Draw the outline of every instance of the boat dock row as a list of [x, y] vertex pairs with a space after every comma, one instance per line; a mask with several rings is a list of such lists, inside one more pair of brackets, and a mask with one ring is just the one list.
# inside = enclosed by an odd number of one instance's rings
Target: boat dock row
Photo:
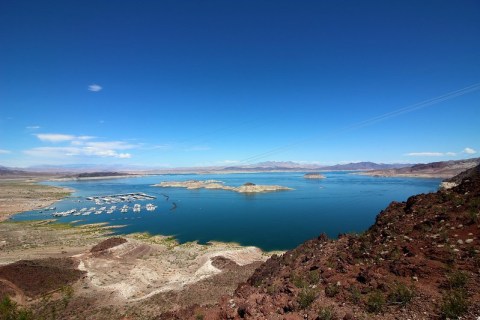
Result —
[[[104, 213], [111, 214], [117, 210], [117, 206], [111, 206], [108, 210], [106, 206], [98, 208], [93, 207], [89, 208], [91, 209], [83, 208], [79, 210], [73, 209], [67, 211], [59, 212], [55, 212], [51, 214], [55, 217], [64, 217], [72, 215], [75, 216], [81, 216], [79, 215], [86, 216], [92, 214], [98, 215]], [[139, 204], [135, 204], [133, 208], [133, 212], [140, 212], [144, 208], [148, 211], [155, 211], [157, 207], [150, 203], [143, 207]], [[126, 213], [131, 209], [128, 205], [124, 205], [124, 206], [118, 209], [118, 210], [122, 213]]]
[[94, 196], [86, 197], [86, 200], [93, 201], [98, 205], [105, 204], [109, 204], [123, 202], [129, 202], [141, 200], [153, 200], [157, 198], [155, 197], [142, 192], [138, 192], [136, 193], [131, 193], [117, 194], [102, 196]]

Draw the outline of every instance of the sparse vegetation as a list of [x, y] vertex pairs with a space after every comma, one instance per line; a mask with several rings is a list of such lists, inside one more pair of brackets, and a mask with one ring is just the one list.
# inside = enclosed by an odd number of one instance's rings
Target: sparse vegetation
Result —
[[15, 302], [11, 300], [9, 296], [4, 296], [0, 301], [0, 320], [28, 320], [33, 319], [33, 315], [31, 311], [27, 309], [24, 309], [18, 306]]
[[407, 305], [413, 298], [415, 296], [415, 292], [413, 287], [408, 287], [403, 283], [395, 283], [395, 284], [392, 290], [388, 296], [388, 303], [403, 306]]
[[333, 320], [338, 319], [338, 317], [334, 310], [332, 306], [327, 306], [329, 307], [321, 307], [318, 313], [318, 320]]
[[332, 297], [336, 296], [339, 292], [339, 287], [335, 284], [330, 284], [325, 287], [325, 295], [328, 297]]
[[468, 308], [468, 301], [467, 296], [464, 290], [450, 290], [444, 294], [441, 306], [441, 314], [444, 319], [456, 319], [466, 312]]
[[447, 275], [447, 287], [450, 289], [462, 289], [466, 286], [468, 281], [468, 277], [466, 273], [461, 271], [455, 271]]
[[310, 288], [303, 288], [300, 292], [298, 296], [298, 302], [301, 309], [305, 309], [311, 305], [315, 299], [316, 297], [316, 292], [314, 289]]
[[351, 298], [352, 303], [357, 304], [361, 301], [361, 293], [359, 289], [355, 286], [351, 286], [349, 290], [351, 294], [350, 300]]
[[62, 297], [62, 301], [65, 307], [68, 305], [73, 296], [73, 291], [74, 293], [72, 286], [68, 285], [61, 287]]
[[318, 270], [313, 270], [308, 273], [308, 280], [310, 284], [317, 284], [320, 280], [320, 274]]
[[379, 313], [383, 311], [385, 307], [386, 303], [384, 295], [379, 291], [373, 291], [375, 292], [370, 293], [367, 299], [366, 304], [366, 308], [368, 312], [373, 313]]
[[292, 283], [298, 288], [304, 288], [308, 285], [307, 284], [304, 278], [297, 274], [293, 274], [292, 279]]

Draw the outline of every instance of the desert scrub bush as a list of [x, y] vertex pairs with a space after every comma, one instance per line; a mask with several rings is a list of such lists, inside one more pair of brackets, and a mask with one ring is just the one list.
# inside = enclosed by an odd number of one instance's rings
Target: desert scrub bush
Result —
[[11, 300], [9, 296], [4, 296], [0, 301], [0, 320], [27, 320], [34, 319], [31, 311], [27, 309], [19, 308], [17, 303]]
[[349, 289], [350, 293], [350, 299], [352, 303], [357, 304], [361, 301], [361, 293], [359, 289], [355, 286], [351, 286]]
[[379, 313], [383, 311], [385, 307], [386, 303], [384, 295], [379, 291], [375, 291], [371, 293], [370, 293], [367, 299], [366, 304], [366, 310], [371, 313]]
[[468, 276], [465, 272], [459, 271], [454, 271], [452, 272], [446, 276], [447, 280], [446, 282], [447, 286], [447, 288], [452, 289], [464, 289], [467, 284], [468, 280]]
[[73, 286], [68, 285], [61, 287], [62, 297], [62, 301], [65, 307], [68, 305], [73, 296], [74, 291], [72, 287]]
[[198, 320], [203, 320], [204, 319], [204, 315], [202, 314], [196, 314], [195, 319]]
[[320, 280], [320, 275], [319, 270], [313, 270], [308, 273], [308, 282], [311, 284], [317, 284]]
[[307, 282], [305, 280], [302, 276], [297, 274], [293, 274], [291, 277], [292, 279], [292, 283], [298, 288], [305, 288], [307, 286]]
[[467, 212], [467, 219], [469, 220], [468, 224], [474, 224], [479, 222], [479, 218], [478, 209], [476, 208], [470, 208]]
[[395, 284], [388, 296], [388, 302], [391, 304], [399, 305], [401, 306], [405, 306], [412, 300], [415, 295], [415, 291], [413, 286], [409, 288], [403, 283], [395, 283]]
[[466, 312], [468, 308], [468, 299], [465, 290], [455, 289], [457, 290], [450, 290], [444, 294], [442, 301], [441, 308], [441, 315], [443, 319], [456, 319]]
[[300, 292], [298, 296], [298, 302], [301, 309], [305, 309], [309, 307], [312, 304], [316, 297], [316, 291], [312, 288], [303, 288]]
[[319, 309], [318, 316], [317, 320], [334, 320], [338, 319], [338, 317], [332, 306], [327, 306], [329, 307], [322, 307]]
[[325, 288], [325, 294], [326, 296], [331, 298], [337, 295], [339, 292], [340, 291], [339, 286], [338, 286], [335, 284], [328, 284]]

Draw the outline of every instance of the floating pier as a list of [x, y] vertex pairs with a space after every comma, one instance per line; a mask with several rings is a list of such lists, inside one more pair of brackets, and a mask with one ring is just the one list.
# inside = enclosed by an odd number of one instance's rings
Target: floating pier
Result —
[[93, 201], [98, 204], [103, 203], [113, 203], [133, 201], [142, 200], [151, 200], [156, 199], [156, 197], [142, 192], [138, 192], [136, 193], [126, 193], [109, 195], [101, 196], [94, 196], [86, 197], [86, 200]]

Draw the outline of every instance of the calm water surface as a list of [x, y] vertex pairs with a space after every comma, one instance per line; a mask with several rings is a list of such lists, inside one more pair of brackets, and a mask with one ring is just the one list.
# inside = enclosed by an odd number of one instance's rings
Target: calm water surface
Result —
[[[85, 200], [88, 196], [135, 192], [143, 192], [158, 197], [152, 201], [137, 201], [143, 206], [148, 203], [153, 203], [159, 207], [152, 213], [142, 209], [141, 213], [121, 213], [117, 210], [112, 214], [61, 217], [58, 222], [67, 222], [82, 219], [79, 223], [89, 223], [106, 222], [110, 224], [119, 224], [127, 226], [115, 231], [119, 234], [137, 232], [148, 232], [152, 234], [174, 235], [180, 242], [199, 240], [202, 244], [211, 240], [230, 242], [237, 242], [244, 245], [254, 245], [266, 250], [290, 249], [309, 239], [317, 236], [323, 232], [334, 238], [340, 233], [364, 231], [373, 223], [376, 215], [392, 201], [404, 201], [411, 195], [436, 191], [440, 183], [438, 179], [384, 178], [354, 175], [346, 172], [326, 172], [324, 180], [308, 180], [303, 178], [303, 173], [222, 174], [208, 175], [164, 175], [119, 179], [58, 182], [48, 184], [68, 187], [77, 190], [72, 196], [55, 204], [58, 211], [95, 206], [94, 202]], [[228, 186], [239, 186], [247, 182], [258, 184], [272, 184], [290, 187], [296, 190], [270, 193], [249, 195], [223, 190], [188, 190], [181, 188], [159, 188], [151, 185], [163, 181], [183, 181], [192, 179], [199, 180], [212, 179], [224, 181]], [[51, 212], [28, 211], [14, 216], [13, 220], [26, 220], [51, 218]], [[171, 211], [174, 201], [177, 207]], [[118, 203], [116, 207], [120, 207], [125, 203]], [[162, 194], [168, 195], [168, 201]], [[135, 203], [126, 203], [131, 207]]]

